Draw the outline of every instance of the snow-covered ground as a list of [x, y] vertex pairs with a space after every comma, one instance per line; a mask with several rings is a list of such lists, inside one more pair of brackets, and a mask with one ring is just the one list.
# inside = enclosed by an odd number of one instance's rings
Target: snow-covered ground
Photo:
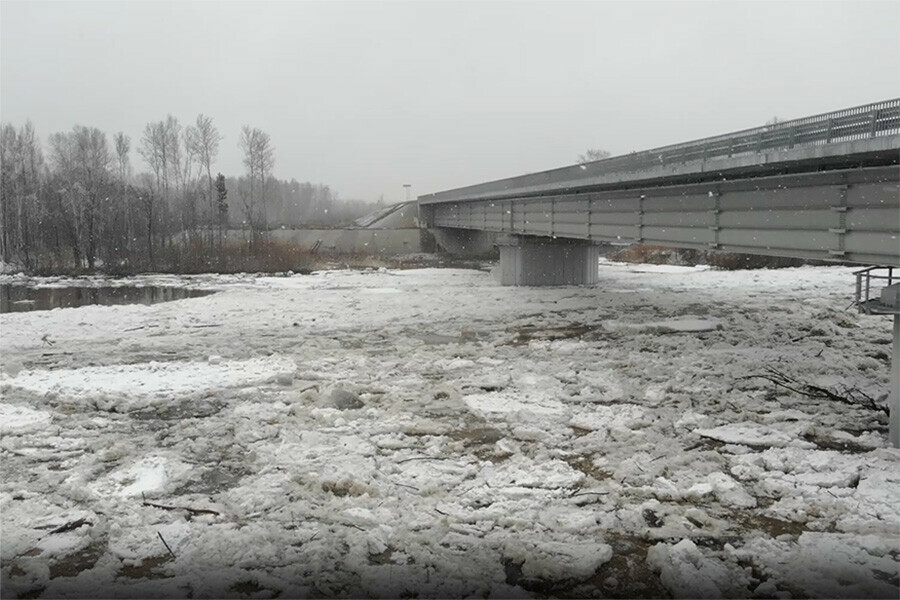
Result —
[[[850, 308], [853, 269], [837, 267], [738, 272], [601, 263], [601, 284], [592, 288], [506, 288], [477, 270], [336, 271], [284, 278], [241, 276], [139, 277], [123, 284], [170, 284], [222, 290], [211, 296], [148, 306], [89, 307], [3, 315], [0, 421], [2, 595], [114, 597], [485, 596], [897, 597], [900, 542], [900, 452], [886, 446], [886, 419], [879, 411], [801, 396], [756, 377], [771, 368], [800, 381], [838, 390], [855, 389], [876, 398], [887, 392], [890, 324], [886, 318], [860, 316]], [[63, 286], [65, 281], [3, 276], [0, 281]]]

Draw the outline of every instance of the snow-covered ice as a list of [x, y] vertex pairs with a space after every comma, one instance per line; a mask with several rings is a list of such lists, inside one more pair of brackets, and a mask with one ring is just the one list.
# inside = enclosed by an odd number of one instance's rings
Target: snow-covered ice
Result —
[[[881, 397], [887, 390], [890, 322], [847, 310], [852, 293], [852, 268], [822, 267], [747, 272], [601, 262], [601, 283], [595, 287], [505, 288], [478, 270], [330, 271], [304, 276], [147, 276], [115, 281], [116, 285], [176, 285], [219, 291], [210, 296], [147, 306], [96, 306], [0, 315], [0, 460], [0, 572], [3, 595], [147, 597], [458, 596], [897, 597], [900, 544], [900, 452], [887, 446], [883, 413], [795, 394], [758, 377], [770, 366], [800, 381]], [[71, 280], [0, 276], [0, 282], [63, 287]]]

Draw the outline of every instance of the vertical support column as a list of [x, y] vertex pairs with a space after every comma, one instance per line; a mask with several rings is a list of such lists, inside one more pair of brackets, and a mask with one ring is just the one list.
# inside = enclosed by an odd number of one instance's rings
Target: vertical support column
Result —
[[644, 238], [643, 236], [644, 218], [643, 220], [644, 212], [644, 205], [645, 195], [640, 195], [638, 205], [638, 210], [636, 213], [636, 230], [637, 234], [635, 242], [639, 244], [643, 243]]
[[875, 108], [872, 112], [870, 123], [870, 128], [869, 137], [872, 138], [876, 137], [877, 133], [877, 128], [879, 116], [879, 110]]
[[599, 249], [594, 243], [578, 240], [567, 240], [533, 236], [505, 236], [497, 240], [500, 251], [500, 284], [505, 285], [530, 286], [580, 285], [592, 285], [597, 282], [599, 273]]
[[554, 232], [555, 226], [554, 222], [555, 216], [555, 198], [551, 198], [550, 203], [549, 228], [549, 234], [552, 238], [555, 234]]
[[712, 232], [713, 240], [707, 243], [707, 244], [710, 249], [719, 249], [720, 245], [720, 213], [721, 215], [720, 201], [721, 193], [717, 190], [709, 193], [713, 198], [713, 208], [708, 211], [712, 218], [712, 222], [708, 229]]
[[847, 209], [848, 211], [847, 200], [849, 186], [845, 184], [839, 188], [839, 199], [838, 204], [831, 207], [832, 211], [837, 215], [837, 220], [836, 227], [830, 228], [828, 232], [838, 236], [834, 248], [829, 250], [829, 255], [839, 257], [845, 255], [845, 237], [847, 230]]
[[891, 370], [891, 382], [889, 402], [889, 439], [892, 446], [896, 448], [900, 446], [900, 314], [893, 315], [893, 336]]
[[587, 208], [586, 231], [586, 239], [590, 239], [592, 234], [593, 220], [593, 199], [589, 199], [587, 202]]

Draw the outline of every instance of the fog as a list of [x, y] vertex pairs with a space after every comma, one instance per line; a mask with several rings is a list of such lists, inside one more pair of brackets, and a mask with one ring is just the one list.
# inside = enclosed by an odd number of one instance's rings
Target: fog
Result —
[[[18, 125], [31, 118], [41, 138], [80, 124], [139, 138], [146, 123], [171, 114], [188, 123], [200, 112], [211, 116], [224, 136], [216, 168], [231, 177], [243, 173], [238, 138], [242, 124], [269, 132], [275, 149], [275, 177], [327, 183], [344, 198], [403, 200], [407, 182], [415, 195], [573, 163], [589, 147], [619, 154], [759, 125], [772, 118], [789, 119], [897, 96], [900, 89], [900, 3], [790, 3], [486, 3], [278, 2], [180, 3], [4, 2], [2, 9], [2, 120]], [[135, 154], [136, 170], [146, 168]]]

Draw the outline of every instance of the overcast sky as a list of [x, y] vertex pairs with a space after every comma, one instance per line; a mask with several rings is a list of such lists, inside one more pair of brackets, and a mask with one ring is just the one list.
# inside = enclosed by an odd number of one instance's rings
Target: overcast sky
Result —
[[[414, 195], [570, 164], [589, 146], [620, 154], [760, 125], [773, 116], [788, 119], [900, 96], [900, 2], [461, 2], [23, 2], [4, 0], [0, 6], [0, 105], [3, 121], [18, 125], [31, 118], [42, 137], [81, 124], [130, 135], [135, 145], [146, 123], [173, 114], [185, 124], [201, 112], [213, 117], [224, 137], [217, 168], [230, 176], [242, 171], [237, 141], [241, 125], [257, 126], [270, 134], [276, 149], [275, 176], [330, 184], [343, 198], [402, 200], [404, 183], [412, 183]], [[134, 151], [132, 161], [143, 171], [142, 161]]]

